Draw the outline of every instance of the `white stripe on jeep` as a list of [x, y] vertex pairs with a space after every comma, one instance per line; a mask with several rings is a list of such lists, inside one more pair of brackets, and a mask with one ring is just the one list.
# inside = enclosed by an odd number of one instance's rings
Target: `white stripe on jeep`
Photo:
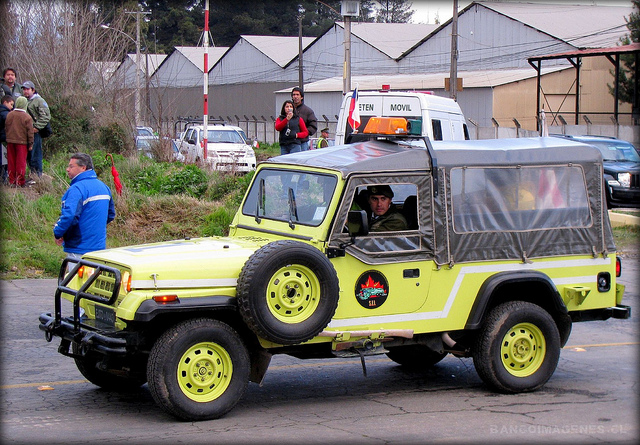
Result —
[[154, 279], [146, 280], [132, 280], [131, 285], [132, 289], [137, 289], [172, 288], [196, 288], [207, 287], [228, 286], [235, 287], [237, 284], [237, 278], [221, 278], [219, 279], [195, 279], [173, 280], [165, 280], [159, 279], [154, 283]]
[[[610, 265], [612, 261], [611, 257], [605, 258], [585, 259], [561, 261], [551, 261], [528, 263], [470, 266], [462, 266], [442, 311], [421, 312], [415, 313], [343, 319], [334, 320], [326, 327], [331, 328], [342, 328], [350, 326], [371, 325], [386, 323], [416, 321], [441, 318], [446, 318], [455, 300], [466, 274], [491, 273], [508, 271], [531, 270], [553, 269], [557, 268], [599, 266]], [[552, 280], [556, 285], [588, 282], [595, 283], [596, 276], [577, 276], [556, 279]]]

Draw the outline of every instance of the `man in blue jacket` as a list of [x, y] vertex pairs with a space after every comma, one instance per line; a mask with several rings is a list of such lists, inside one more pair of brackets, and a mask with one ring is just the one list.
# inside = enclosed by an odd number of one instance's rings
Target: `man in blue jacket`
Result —
[[94, 170], [91, 156], [83, 153], [72, 154], [66, 171], [72, 183], [62, 198], [61, 214], [53, 229], [57, 245], [62, 246], [67, 255], [71, 257], [79, 258], [85, 253], [106, 248], [107, 224], [115, 218], [115, 210], [110, 188], [99, 179]]

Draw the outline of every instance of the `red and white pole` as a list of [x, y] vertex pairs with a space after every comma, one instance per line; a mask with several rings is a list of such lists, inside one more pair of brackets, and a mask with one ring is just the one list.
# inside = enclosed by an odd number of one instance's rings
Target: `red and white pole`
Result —
[[208, 58], [209, 36], [209, 0], [205, 0], [205, 18], [203, 42], [204, 50], [204, 69], [203, 102], [203, 153], [204, 161], [207, 161], [208, 157], [208, 79]]

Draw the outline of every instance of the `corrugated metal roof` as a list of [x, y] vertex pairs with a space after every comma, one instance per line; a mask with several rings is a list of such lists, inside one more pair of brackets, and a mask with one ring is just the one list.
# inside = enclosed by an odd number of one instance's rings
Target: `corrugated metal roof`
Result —
[[583, 57], [600, 56], [619, 54], [626, 54], [640, 51], [640, 43], [631, 43], [631, 44], [605, 48], [579, 50], [561, 53], [552, 54], [529, 58], [529, 61], [544, 60], [563, 58]]
[[[167, 56], [166, 54], [144, 54], [144, 53], [140, 55], [140, 65], [139, 69], [144, 72], [148, 65], [148, 70], [147, 75], [150, 76], [155, 72], [162, 62]], [[135, 52], [127, 55], [131, 60], [134, 67], [136, 63], [136, 56]]]
[[[291, 60], [298, 56], [299, 48], [299, 37], [242, 35], [241, 38], [249, 43], [281, 67], [285, 67]], [[302, 37], [303, 50], [316, 39], [313, 37]]]
[[[380, 89], [383, 84], [390, 85], [391, 90], [431, 90], [444, 88], [444, 78], [450, 77], [450, 72], [420, 74], [380, 75], [352, 76], [352, 86], [358, 85], [359, 90], [373, 90]], [[527, 79], [536, 77], [537, 72], [530, 68], [525, 69], [515, 69], [484, 71], [458, 71], [458, 78], [463, 78], [463, 88], [472, 88], [493, 87]], [[305, 93], [314, 92], [342, 91], [343, 83], [342, 77], [338, 76], [310, 83], [305, 85]], [[541, 70], [543, 75], [568, 69], [574, 69], [570, 66], [552, 66]], [[278, 90], [277, 93], [287, 93], [290, 89]]]
[[[203, 73], [204, 71], [204, 47], [198, 46], [199, 47], [187, 46], [176, 46], [174, 50], [178, 51]], [[230, 47], [208, 47], [208, 59], [209, 71], [213, 66], [225, 53]]]
[[[431, 24], [382, 23], [351, 23], [351, 33], [363, 41], [371, 45], [391, 58], [397, 59], [431, 33], [441, 25]], [[336, 22], [336, 25], [344, 29], [344, 22]]]
[[[530, 3], [494, 2], [474, 2], [480, 5], [512, 18], [516, 20], [564, 41], [578, 48], [610, 47], [619, 43], [619, 39], [629, 32], [626, 26], [626, 18], [634, 11], [632, 6], [592, 5]], [[473, 8], [475, 4], [471, 4], [468, 8]]]

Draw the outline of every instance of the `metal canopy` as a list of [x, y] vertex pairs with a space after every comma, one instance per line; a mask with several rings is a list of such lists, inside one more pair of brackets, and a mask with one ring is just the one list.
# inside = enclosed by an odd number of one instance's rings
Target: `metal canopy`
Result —
[[[539, 118], [541, 106], [541, 81], [542, 61], [547, 60], [566, 59], [573, 65], [576, 70], [576, 76], [575, 80], [576, 90], [575, 115], [575, 124], [578, 125], [580, 113], [580, 69], [583, 57], [605, 56], [615, 67], [614, 106], [614, 114], [615, 122], [618, 123], [619, 109], [619, 88], [618, 81], [620, 70], [620, 54], [633, 54], [635, 58], [634, 89], [634, 94], [632, 108], [632, 115], [634, 120], [640, 118], [640, 92], [639, 83], [640, 47], [640, 43], [632, 43], [632, 44], [607, 48], [600, 48], [579, 50], [549, 55], [532, 57], [528, 58], [528, 62], [537, 72], [537, 104], [536, 116], [538, 116], [538, 128], [542, 135], [541, 119]], [[591, 114], [600, 114], [602, 113], [592, 111]]]

